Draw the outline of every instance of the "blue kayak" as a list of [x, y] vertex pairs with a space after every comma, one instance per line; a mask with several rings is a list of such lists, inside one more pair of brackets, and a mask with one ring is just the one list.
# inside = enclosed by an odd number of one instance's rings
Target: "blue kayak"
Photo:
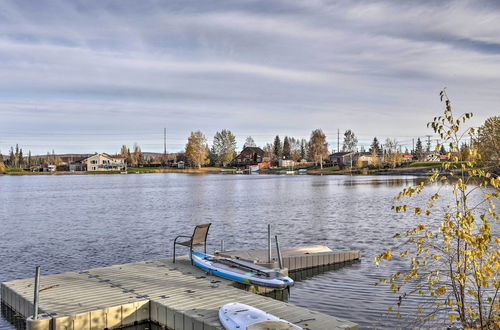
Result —
[[289, 277], [282, 274], [277, 270], [271, 269], [255, 264], [237, 259], [220, 257], [194, 251], [192, 253], [192, 258], [193, 264], [207, 272], [214, 275], [241, 283], [276, 289], [284, 289], [293, 285], [294, 281]]

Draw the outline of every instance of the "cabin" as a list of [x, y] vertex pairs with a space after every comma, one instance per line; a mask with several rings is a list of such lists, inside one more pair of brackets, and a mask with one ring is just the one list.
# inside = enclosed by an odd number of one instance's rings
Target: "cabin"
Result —
[[93, 155], [82, 160], [81, 162], [86, 165], [87, 171], [123, 171], [127, 170], [126, 158], [119, 156], [112, 156], [108, 154], [104, 153], [97, 153]]
[[231, 166], [240, 167], [244, 167], [252, 165], [257, 165], [262, 162], [263, 162], [264, 158], [264, 152], [261, 148], [257, 147], [245, 147], [238, 156], [235, 157], [230, 163]]
[[351, 166], [351, 160], [353, 165], [355, 165], [356, 159], [356, 153], [354, 152], [338, 152], [332, 154], [328, 156], [328, 160], [333, 164], [331, 165], [338, 165], [340, 169], [346, 166]]

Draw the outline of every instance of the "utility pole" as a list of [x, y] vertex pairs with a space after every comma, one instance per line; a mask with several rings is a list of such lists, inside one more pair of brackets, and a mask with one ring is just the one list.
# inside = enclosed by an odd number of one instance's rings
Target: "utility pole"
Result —
[[166, 160], [167, 162], [166, 157], [166, 128], [164, 128], [164, 144], [163, 159], [164, 164], [166, 164]]
[[338, 128], [337, 135], [337, 152], [340, 152], [339, 145], [340, 137], [340, 133]]
[[164, 151], [163, 153], [165, 157], [166, 155], [166, 128], [164, 128]]
[[427, 150], [425, 151], [430, 152], [431, 139], [431, 135], [426, 135], [427, 139]]

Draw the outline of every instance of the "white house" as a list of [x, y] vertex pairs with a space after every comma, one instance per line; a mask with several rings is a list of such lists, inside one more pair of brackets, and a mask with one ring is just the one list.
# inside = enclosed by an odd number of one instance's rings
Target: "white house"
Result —
[[120, 171], [127, 170], [126, 158], [119, 156], [112, 156], [108, 154], [104, 153], [97, 153], [87, 158], [82, 160], [81, 162], [87, 164], [87, 171]]

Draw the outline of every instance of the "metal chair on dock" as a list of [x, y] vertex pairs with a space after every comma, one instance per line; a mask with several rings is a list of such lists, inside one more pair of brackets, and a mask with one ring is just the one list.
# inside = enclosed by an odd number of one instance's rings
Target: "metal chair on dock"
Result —
[[[204, 251], [206, 254], [206, 242], [208, 234], [209, 226], [210, 228], [211, 223], [207, 223], [209, 224], [205, 224], [197, 225], [195, 228], [192, 236], [180, 235], [176, 237], [174, 241], [173, 258], [173, 263], [175, 263], [176, 251], [176, 245], [180, 245], [185, 246], [190, 248], [190, 253], [189, 255], [191, 259], [191, 254], [193, 250], [193, 247], [197, 246], [204, 245]], [[178, 238], [190, 238], [187, 241], [177, 242]]]

